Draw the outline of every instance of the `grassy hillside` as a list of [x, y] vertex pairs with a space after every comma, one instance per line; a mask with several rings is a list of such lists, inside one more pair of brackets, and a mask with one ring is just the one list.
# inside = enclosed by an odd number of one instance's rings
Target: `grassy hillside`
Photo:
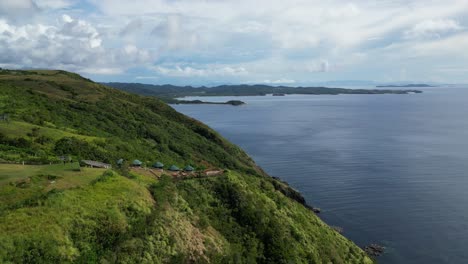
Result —
[[[372, 263], [360, 248], [330, 228], [299, 202], [301, 197], [288, 186], [265, 175], [242, 150], [226, 141], [215, 132], [199, 122], [178, 113], [164, 103], [155, 99], [129, 94], [94, 83], [75, 74], [61, 71], [4, 71], [0, 72], [0, 116], [7, 117], [5, 121], [0, 121], [0, 204], [0, 263]], [[156, 177], [141, 170], [129, 170], [126, 165], [118, 169], [114, 162], [120, 158], [128, 160], [139, 159], [149, 164], [157, 160], [180, 166], [190, 164], [197, 168], [226, 168], [226, 173], [217, 177], [173, 179], [169, 176]], [[80, 168], [77, 162], [62, 164], [57, 157], [62, 155], [70, 155], [73, 160], [91, 159], [115, 164], [113, 170]]]
[[79, 158], [86, 157], [112, 163], [121, 158], [128, 160], [137, 158], [149, 163], [159, 160], [167, 164], [175, 163], [179, 165], [190, 164], [206, 167], [214, 166], [251, 171], [253, 163], [243, 151], [228, 142], [206, 126], [175, 111], [168, 105], [158, 100], [129, 94], [91, 82], [71, 73], [60, 71], [4, 71], [0, 73], [0, 114], [8, 112], [10, 122], [2, 122], [0, 126], [0, 139], [1, 147], [0, 160], [39, 162], [55, 161], [59, 155], [72, 155]]

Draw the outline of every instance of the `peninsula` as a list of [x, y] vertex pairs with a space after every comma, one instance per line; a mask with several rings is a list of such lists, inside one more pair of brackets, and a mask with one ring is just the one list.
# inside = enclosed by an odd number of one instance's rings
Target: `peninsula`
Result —
[[[268, 94], [279, 96], [295, 94], [314, 95], [328, 95], [351, 94], [400, 94], [419, 93], [423, 92], [418, 90], [368, 89], [353, 89], [339, 88], [317, 87], [295, 87], [279, 86], [257, 85], [224, 85], [213, 87], [173, 86], [175, 85], [158, 85], [135, 83], [112, 83], [102, 83], [120, 90], [132, 93], [149, 96], [155, 96], [169, 103], [177, 103], [178, 98], [194, 96], [264, 96]], [[194, 101], [186, 101], [183, 103], [207, 103], [202, 101], [192, 102]]]

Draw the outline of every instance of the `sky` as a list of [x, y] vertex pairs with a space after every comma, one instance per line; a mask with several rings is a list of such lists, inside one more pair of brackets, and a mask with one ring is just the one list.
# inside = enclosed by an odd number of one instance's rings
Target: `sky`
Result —
[[351, 80], [367, 80], [377, 82], [415, 82], [468, 83], [468, 0], [357, 0], [353, 1], [327, 0], [150, 0], [0, 0], [0, 68], [40, 68], [70, 70], [100, 82], [109, 81], [188, 85], [247, 84], [260, 83], [274, 85], [304, 85], [328, 81]]

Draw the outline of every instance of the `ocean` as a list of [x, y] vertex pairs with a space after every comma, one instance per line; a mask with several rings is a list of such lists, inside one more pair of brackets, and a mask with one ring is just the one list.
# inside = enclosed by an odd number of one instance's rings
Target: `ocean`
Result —
[[322, 209], [320, 216], [326, 223], [343, 228], [345, 236], [362, 246], [375, 242], [386, 247], [386, 253], [377, 259], [379, 263], [468, 263], [468, 89], [449, 87], [423, 88], [424, 93], [403, 95], [309, 95], [184, 98], [212, 101], [242, 100], [248, 104], [241, 106], [219, 105], [172, 105], [176, 110], [204, 122], [232, 142], [240, 146], [270, 175], [279, 177], [301, 192], [309, 204]]

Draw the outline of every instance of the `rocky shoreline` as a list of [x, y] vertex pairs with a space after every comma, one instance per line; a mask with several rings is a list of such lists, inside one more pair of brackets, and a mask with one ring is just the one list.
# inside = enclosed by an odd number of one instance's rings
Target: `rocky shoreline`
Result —
[[[276, 189], [281, 192], [286, 196], [298, 202], [316, 214], [321, 213], [321, 209], [317, 207], [314, 207], [308, 204], [305, 199], [300, 192], [290, 187], [288, 183], [284, 181], [277, 177], [271, 177], [274, 179], [273, 184]], [[384, 253], [385, 247], [374, 243], [364, 247], [363, 249], [368, 255], [372, 257], [376, 257], [380, 256]], [[344, 230], [342, 227], [334, 226], [330, 226], [330, 228], [343, 235]]]
[[375, 257], [381, 256], [384, 253], [385, 247], [382, 246], [377, 244], [371, 244], [369, 245], [364, 247], [364, 251], [370, 256]]

